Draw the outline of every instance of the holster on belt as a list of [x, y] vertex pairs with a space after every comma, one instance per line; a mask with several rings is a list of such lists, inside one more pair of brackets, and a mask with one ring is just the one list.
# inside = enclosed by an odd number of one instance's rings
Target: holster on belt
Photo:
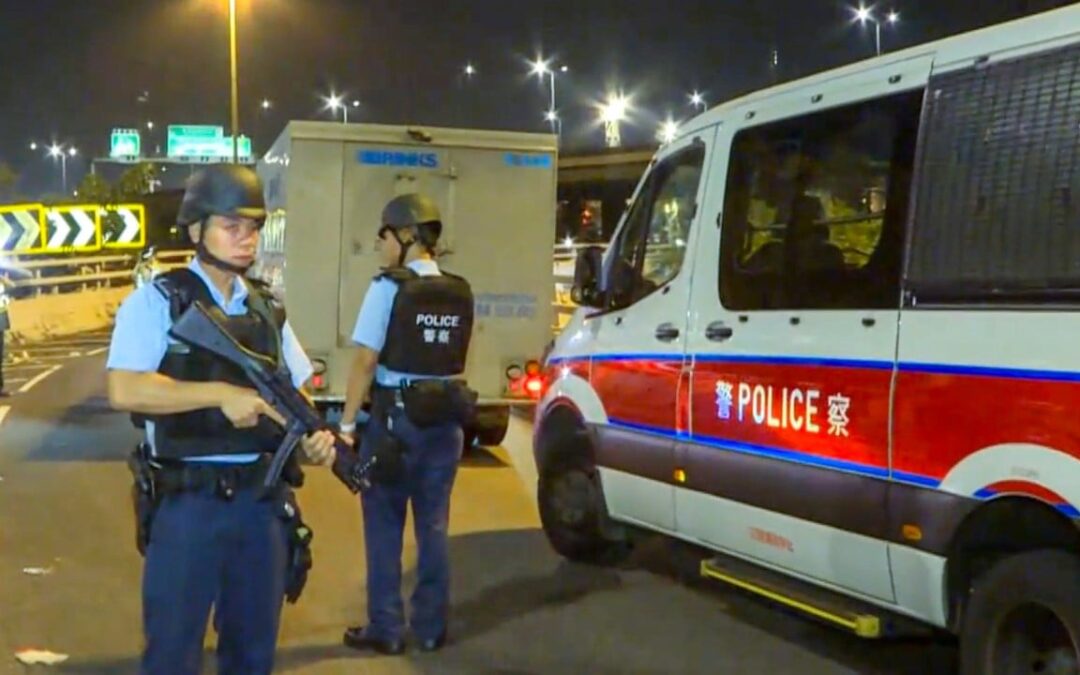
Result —
[[160, 500], [154, 474], [155, 470], [150, 461], [148, 444], [142, 442], [130, 453], [127, 464], [133, 476], [133, 485], [131, 493], [135, 522], [136, 547], [140, 555], [144, 555], [149, 542], [151, 525]]
[[389, 390], [399, 399], [407, 417], [417, 428], [426, 428], [451, 424], [467, 425], [474, 417], [478, 394], [467, 386], [465, 382], [458, 380], [424, 379], [407, 383], [398, 388]]
[[292, 604], [298, 600], [306, 585], [309, 571], [313, 564], [311, 546], [313, 531], [303, 522], [299, 506], [292, 491], [287, 489], [283, 491], [283, 498], [280, 504], [279, 516], [285, 521], [288, 539], [287, 563], [285, 581], [285, 599]]

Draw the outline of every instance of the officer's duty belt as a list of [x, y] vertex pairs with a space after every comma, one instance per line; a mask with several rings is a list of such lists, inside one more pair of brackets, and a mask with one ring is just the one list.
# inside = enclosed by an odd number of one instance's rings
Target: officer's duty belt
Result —
[[269, 465], [269, 458], [264, 456], [257, 461], [244, 464], [200, 461], [170, 463], [161, 467], [155, 478], [156, 486], [161, 494], [175, 494], [183, 492], [196, 492], [214, 490], [226, 498], [231, 498], [236, 490], [251, 488], [260, 485], [264, 479]]

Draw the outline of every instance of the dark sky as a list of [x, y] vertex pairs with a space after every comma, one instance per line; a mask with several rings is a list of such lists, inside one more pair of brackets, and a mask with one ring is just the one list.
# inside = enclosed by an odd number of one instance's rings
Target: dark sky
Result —
[[[685, 94], [695, 87], [706, 91], [711, 104], [772, 81], [768, 58], [774, 45], [780, 50], [780, 79], [786, 80], [872, 55], [872, 33], [850, 24], [849, 4], [830, 0], [240, 0], [241, 131], [253, 136], [259, 153], [288, 120], [328, 118], [319, 98], [333, 87], [363, 102], [351, 119], [379, 122], [460, 125], [542, 131], [548, 93], [527, 72], [526, 58], [542, 53], [569, 65], [571, 72], [557, 81], [567, 147], [600, 146], [603, 138], [589, 104], [617, 84], [633, 95], [638, 110], [623, 130], [626, 144], [649, 142], [660, 118], [690, 116]], [[110, 128], [156, 122], [155, 142], [163, 144], [166, 123], [228, 124], [227, 0], [0, 0], [0, 158], [24, 174], [24, 191], [46, 189], [57, 174], [51, 162], [28, 148], [30, 140], [73, 142], [83, 155], [68, 165], [74, 182], [85, 169], [85, 156], [106, 154]], [[1040, 0], [898, 0], [877, 9], [901, 11], [902, 23], [882, 35], [886, 50], [908, 46], [1010, 18], [1033, 8]], [[466, 84], [460, 74], [466, 62], [474, 63], [479, 74]], [[258, 106], [265, 96], [275, 105], [265, 114]], [[137, 103], [143, 90], [151, 92], [148, 104]]]

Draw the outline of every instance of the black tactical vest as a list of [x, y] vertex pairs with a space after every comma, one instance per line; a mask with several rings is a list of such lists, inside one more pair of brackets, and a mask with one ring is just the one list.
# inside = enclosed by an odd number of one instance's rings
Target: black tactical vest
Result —
[[[256, 428], [236, 429], [218, 407], [168, 415], [148, 415], [143, 418], [154, 423], [154, 455], [161, 459], [195, 457], [208, 455], [274, 452], [281, 440], [283, 431], [269, 420], [262, 418]], [[158, 276], [152, 283], [170, 302], [170, 317], [174, 322], [194, 301], [200, 301], [217, 312], [230, 335], [248, 349], [271, 358], [282, 368], [281, 330], [285, 319], [284, 310], [277, 306], [267, 290], [245, 278], [249, 293], [246, 302], [248, 311], [245, 315], [228, 316], [218, 308], [204, 282], [190, 269], [178, 269]], [[251, 383], [240, 368], [210, 352], [181, 343], [171, 342], [157, 372], [179, 381], [194, 382], [223, 382], [251, 389]]]
[[380, 354], [379, 364], [391, 370], [422, 376], [443, 377], [464, 374], [474, 318], [474, 301], [470, 285], [461, 277], [445, 273], [429, 276], [420, 275], [408, 267], [390, 268], [376, 278], [390, 279], [398, 285], [389, 323], [384, 347]]

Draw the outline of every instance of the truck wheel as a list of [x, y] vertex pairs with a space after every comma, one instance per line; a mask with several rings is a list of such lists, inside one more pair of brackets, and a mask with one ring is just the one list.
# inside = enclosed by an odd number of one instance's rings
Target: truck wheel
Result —
[[625, 540], [613, 538], [603, 530], [607, 516], [595, 469], [586, 461], [579, 458], [557, 458], [541, 472], [538, 485], [539, 510], [544, 532], [555, 551], [570, 560], [594, 564], [609, 565], [618, 563], [630, 553], [630, 544]]
[[500, 445], [505, 438], [509, 424], [509, 417], [508, 415], [495, 424], [482, 426], [478, 429], [476, 434], [480, 445], [488, 447], [492, 447]]
[[467, 427], [463, 429], [463, 444], [462, 449], [463, 455], [471, 453], [474, 450], [477, 438], [477, 434], [475, 429]]
[[963, 675], [1014, 675], [1024, 673], [1043, 673], [1047, 675], [1077, 675], [1080, 671], [1080, 557], [1063, 551], [1042, 550], [1012, 556], [1001, 560], [976, 580], [963, 616], [961, 635], [961, 671]]

